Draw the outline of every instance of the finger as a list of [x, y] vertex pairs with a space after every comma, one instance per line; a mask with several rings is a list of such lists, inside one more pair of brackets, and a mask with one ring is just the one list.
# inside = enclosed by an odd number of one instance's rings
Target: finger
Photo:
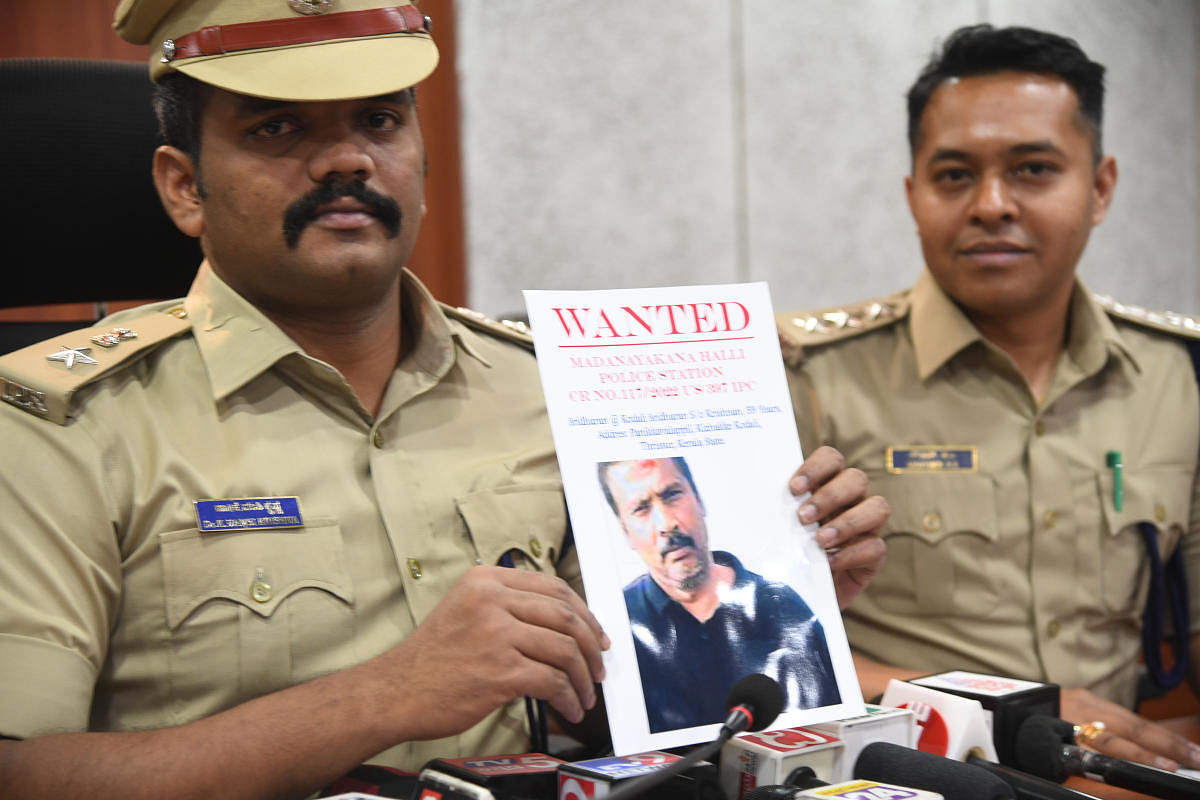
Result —
[[581, 703], [572, 683], [565, 673], [543, 664], [538, 666], [544, 671], [544, 678], [540, 681], [546, 688], [541, 691], [528, 691], [528, 696], [547, 701], [565, 720], [572, 724], [577, 724], [583, 721], [587, 708], [591, 708], [594, 704], [584, 707]]
[[[510, 587], [547, 596], [566, 604], [591, 631], [601, 650], [609, 650], [611, 641], [582, 598], [564, 581], [558, 577], [530, 571], [499, 568], [493, 568], [501, 573], [501, 579]], [[602, 671], [602, 662], [597, 662]]]
[[795, 496], [818, 488], [840, 472], [844, 466], [844, 458], [840, 452], [830, 446], [823, 446], [810, 453], [794, 474], [789, 482], [789, 488]]
[[868, 484], [866, 475], [862, 470], [855, 468], [848, 468], [842, 470], [834, 477], [813, 492], [809, 498], [800, 504], [798, 511], [801, 521], [806, 523], [830, 519], [835, 515], [848, 509], [866, 497]]
[[[1129, 760], [1136, 760], [1166, 769], [1175, 769], [1180, 764], [1194, 768], [1197, 764], [1198, 748], [1188, 740], [1165, 727], [1138, 715], [1133, 715], [1114, 724], [1114, 729], [1101, 734], [1093, 739], [1091, 745], [1097, 749], [1107, 747], [1113, 749], [1100, 751]], [[1122, 752], [1139, 753], [1136, 757], [1121, 755]], [[1110, 743], [1104, 740], [1109, 736], [1114, 737]]]
[[1089, 743], [1089, 747], [1107, 755], [1125, 760], [1146, 764], [1170, 771], [1176, 770], [1179, 766], [1178, 762], [1140, 745], [1113, 732], [1105, 732], [1095, 736]]
[[886, 558], [887, 546], [881, 538], [873, 536], [862, 536], [850, 541], [836, 551], [829, 554], [830, 569], [835, 572], [856, 573], [856, 579], [864, 584], [880, 571]]
[[882, 496], [876, 495], [862, 500], [832, 519], [823, 522], [817, 533], [817, 539], [821, 546], [826, 548], [842, 546], [860, 537], [878, 537], [891, 512], [890, 506]]
[[[569, 644], [570, 652], [550, 652], [555, 660], [545, 662], [567, 670], [582, 693], [593, 691], [592, 684], [604, 680], [605, 671], [600, 643], [592, 630], [569, 605], [550, 599], [527, 597], [510, 609], [516, 618], [535, 628], [551, 631], [562, 638], [565, 647]], [[569, 662], [572, 667], [578, 662], [578, 669], [568, 669], [568, 656], [572, 656]]]
[[1101, 752], [1129, 760], [1135, 760], [1168, 769], [1175, 769], [1176, 762], [1188, 765], [1198, 763], [1200, 752], [1196, 747], [1164, 726], [1152, 722], [1124, 707], [1099, 697], [1084, 688], [1064, 689], [1061, 695], [1061, 716], [1080, 726], [1091, 720], [1103, 721], [1108, 729], [1092, 738], [1088, 745]]
[[530, 624], [517, 639], [516, 648], [524, 657], [535, 663], [529, 677], [535, 682], [525, 692], [550, 702], [570, 721], [575, 722], [582, 718], [584, 711], [596, 705], [596, 694], [587, 663], [572, 637]]

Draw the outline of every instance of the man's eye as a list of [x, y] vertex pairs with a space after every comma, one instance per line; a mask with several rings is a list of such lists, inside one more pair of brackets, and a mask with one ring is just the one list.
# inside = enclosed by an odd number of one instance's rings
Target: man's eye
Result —
[[1030, 162], [1019, 165], [1014, 171], [1015, 174], [1038, 178], [1043, 177], [1047, 177], [1056, 171], [1055, 167], [1051, 164], [1044, 162]]
[[366, 119], [368, 127], [378, 130], [392, 130], [401, 126], [401, 122], [400, 117], [392, 111], [376, 111], [367, 114]]
[[935, 179], [938, 183], [951, 184], [955, 184], [965, 182], [970, 176], [968, 170], [961, 168], [950, 168], [940, 171], [935, 175]]
[[298, 129], [296, 125], [285, 119], [275, 119], [262, 123], [253, 130], [253, 135], [259, 138], [269, 139], [285, 135]]

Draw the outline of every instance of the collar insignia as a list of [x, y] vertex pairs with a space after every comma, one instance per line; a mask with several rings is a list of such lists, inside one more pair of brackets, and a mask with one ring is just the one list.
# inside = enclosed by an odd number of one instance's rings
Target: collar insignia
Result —
[[72, 369], [76, 362], [87, 365], [96, 364], [99, 362], [88, 355], [91, 351], [91, 347], [86, 347], [74, 348], [64, 347], [62, 350], [47, 356], [47, 360], [62, 362], [66, 365], [67, 369]]
[[107, 348], [114, 347], [122, 341], [130, 339], [137, 339], [137, 333], [131, 329], [120, 327], [115, 327], [106, 332], [90, 337], [90, 341], [100, 346]]

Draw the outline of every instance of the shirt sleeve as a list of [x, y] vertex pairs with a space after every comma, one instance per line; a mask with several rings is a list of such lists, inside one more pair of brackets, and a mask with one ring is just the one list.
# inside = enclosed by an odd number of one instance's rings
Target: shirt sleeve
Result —
[[808, 453], [827, 442], [826, 432], [822, 430], [821, 403], [815, 384], [809, 373], [810, 368], [806, 360], [786, 367], [787, 379], [798, 433], [803, 453]]
[[78, 423], [59, 426], [6, 406], [0, 408], [0, 473], [5, 477], [0, 483], [0, 585], [0, 735], [22, 738], [53, 732], [86, 730], [96, 678], [108, 652], [108, 633], [117, 616], [121, 582], [121, 558], [115, 535], [99, 449]]

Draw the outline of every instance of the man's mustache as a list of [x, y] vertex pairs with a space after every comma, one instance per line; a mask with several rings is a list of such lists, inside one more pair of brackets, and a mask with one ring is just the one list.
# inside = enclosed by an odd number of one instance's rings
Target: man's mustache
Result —
[[667, 539], [660, 548], [660, 557], [665, 559], [668, 554], [676, 550], [686, 548], [697, 549], [694, 539], [688, 535], [683, 533], [677, 529], [671, 531]]
[[367, 187], [365, 183], [359, 180], [341, 181], [329, 179], [323, 182], [305, 196], [288, 207], [283, 220], [283, 231], [288, 247], [294, 249], [303, 230], [317, 215], [317, 209], [342, 197], [351, 197], [367, 207], [368, 211], [384, 226], [388, 239], [397, 236], [401, 228], [402, 214], [398, 202]]

